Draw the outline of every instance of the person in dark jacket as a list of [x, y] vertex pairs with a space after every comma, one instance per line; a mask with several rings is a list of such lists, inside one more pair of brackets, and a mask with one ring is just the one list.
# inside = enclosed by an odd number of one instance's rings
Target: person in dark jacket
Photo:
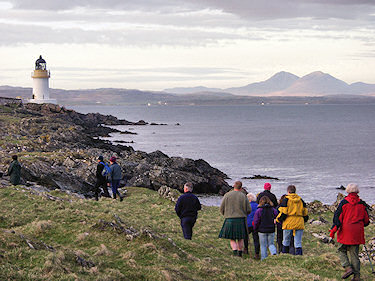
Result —
[[103, 170], [105, 167], [104, 159], [103, 156], [99, 156], [97, 160], [98, 161], [96, 173], [96, 178], [95, 191], [94, 189], [95, 195], [95, 200], [98, 201], [101, 190], [99, 189], [102, 189], [105, 197], [110, 197], [107, 186], [107, 178], [102, 174]]
[[176, 213], [180, 219], [184, 238], [190, 240], [192, 239], [193, 227], [196, 221], [198, 215], [198, 211], [201, 210], [201, 205], [199, 199], [192, 193], [193, 189], [193, 184], [189, 182], [184, 184], [184, 194], [179, 197], [175, 206]]
[[113, 195], [113, 198], [116, 199], [116, 195], [119, 195], [120, 201], [123, 201], [123, 198], [119, 192], [118, 189], [120, 185], [120, 182], [122, 178], [122, 174], [121, 167], [117, 164], [116, 160], [118, 160], [114, 156], [110, 158], [110, 168], [111, 170], [109, 178], [110, 183], [109, 183], [111, 187]]
[[275, 220], [279, 212], [273, 207], [273, 203], [271, 201], [268, 196], [263, 196], [260, 200], [257, 210], [254, 215], [253, 224], [254, 229], [258, 232], [260, 242], [261, 252], [261, 260], [264, 260], [268, 255], [267, 249], [269, 249], [271, 255], [276, 255], [277, 251], [274, 244], [275, 232]]
[[270, 199], [273, 204], [273, 205], [275, 208], [278, 204], [276, 196], [270, 191], [271, 189], [271, 184], [269, 183], [265, 183], [264, 186], [264, 191], [258, 194], [257, 199], [257, 201], [258, 205], [260, 200], [263, 196], [267, 196]]
[[333, 225], [330, 231], [330, 237], [334, 239], [336, 231], [338, 233], [337, 240], [339, 244], [338, 251], [341, 263], [345, 271], [341, 279], [346, 279], [354, 273], [352, 280], [360, 280], [360, 273], [359, 246], [361, 244], [365, 244], [364, 227], [369, 225], [368, 205], [358, 197], [359, 189], [357, 184], [350, 184], [345, 188], [348, 195], [341, 201], [334, 214], [333, 221]]
[[[251, 213], [247, 215], [247, 224], [249, 236], [252, 234], [255, 252], [254, 259], [260, 259], [259, 252], [260, 254], [260, 248], [258, 232], [255, 231], [252, 224], [256, 210], [257, 210], [258, 205], [256, 202], [256, 196], [252, 193], [248, 193], [247, 195], [248, 201], [249, 199], [251, 209]], [[244, 253], [248, 253], [248, 249], [249, 239], [245, 240], [244, 242], [245, 246]]]
[[17, 185], [20, 184], [21, 174], [21, 166], [19, 162], [18, 161], [18, 157], [17, 155], [13, 155], [12, 158], [13, 161], [11, 163], [8, 169], [7, 175], [10, 176], [10, 181], [13, 185]]

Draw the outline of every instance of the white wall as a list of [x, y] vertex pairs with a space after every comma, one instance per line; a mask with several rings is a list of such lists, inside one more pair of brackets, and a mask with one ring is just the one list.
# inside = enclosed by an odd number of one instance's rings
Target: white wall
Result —
[[34, 99], [41, 100], [45, 99], [49, 99], [49, 79], [47, 78], [33, 78], [33, 91]]

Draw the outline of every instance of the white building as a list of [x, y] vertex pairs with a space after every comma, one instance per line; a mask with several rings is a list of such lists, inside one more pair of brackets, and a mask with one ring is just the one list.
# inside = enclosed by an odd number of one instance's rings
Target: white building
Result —
[[36, 60], [35, 65], [35, 69], [32, 73], [31, 76], [33, 79], [33, 92], [32, 99], [28, 100], [29, 102], [34, 103], [56, 103], [58, 102], [54, 99], [50, 99], [49, 92], [49, 84], [50, 72], [46, 67], [46, 61], [40, 55], [39, 59]]

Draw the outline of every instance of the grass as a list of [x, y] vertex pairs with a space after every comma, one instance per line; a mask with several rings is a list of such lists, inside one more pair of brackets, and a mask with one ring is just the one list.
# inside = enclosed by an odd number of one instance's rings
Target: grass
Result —
[[[79, 199], [59, 191], [49, 193], [65, 201], [53, 201], [41, 196], [35, 195], [19, 186], [0, 188], [0, 204], [2, 211], [0, 217], [0, 280], [340, 280], [342, 270], [337, 257], [334, 245], [321, 243], [311, 235], [311, 231], [327, 233], [329, 225], [307, 226], [303, 240], [304, 256], [277, 255], [260, 262], [246, 256], [242, 259], [232, 256], [228, 241], [217, 238], [223, 219], [220, 215], [217, 207], [203, 207], [195, 227], [192, 241], [183, 240], [178, 218], [174, 212], [174, 203], [160, 197], [155, 191], [139, 188], [129, 188], [128, 196], [121, 202], [110, 199], [102, 199], [98, 201]], [[138, 230], [147, 230], [159, 238], [151, 238], [146, 234], [130, 239], [123, 233], [119, 233], [111, 228], [97, 228], [99, 220], [114, 222], [117, 214], [127, 227], [131, 226]], [[371, 280], [370, 265], [363, 265], [361, 271], [363, 280]], [[375, 228], [373, 224], [366, 229], [367, 238], [375, 236]], [[93, 265], [82, 267], [77, 261], [78, 256]], [[331, 212], [321, 215], [330, 222], [332, 218]], [[38, 245], [37, 250], [32, 249], [25, 240], [31, 241], [32, 245]], [[47, 250], [44, 245], [52, 246], [54, 251]], [[175, 244], [171, 243], [168, 238], [172, 239]]]

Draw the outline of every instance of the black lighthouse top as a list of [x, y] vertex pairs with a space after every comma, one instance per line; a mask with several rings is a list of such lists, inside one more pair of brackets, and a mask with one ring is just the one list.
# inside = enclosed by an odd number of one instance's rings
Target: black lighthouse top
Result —
[[41, 55], [40, 56], [36, 61], [35, 64], [35, 70], [46, 70], [46, 61], [43, 59]]

